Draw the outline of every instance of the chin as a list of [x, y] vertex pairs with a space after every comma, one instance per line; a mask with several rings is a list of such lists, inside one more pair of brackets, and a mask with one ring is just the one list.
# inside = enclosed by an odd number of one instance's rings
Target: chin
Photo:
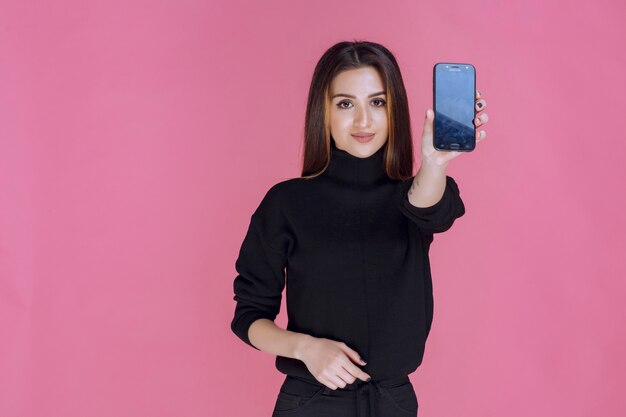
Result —
[[351, 154], [358, 157], [363, 158], [369, 157], [378, 151], [382, 147], [386, 144], [386, 140], [382, 142], [376, 140], [376, 137], [373, 141], [366, 143], [361, 143], [356, 140], [350, 135], [346, 140], [339, 142], [335, 141], [338, 148], [345, 150]]
[[351, 149], [353, 154], [357, 155], [361, 157], [368, 157], [372, 155], [382, 148], [387, 142], [374, 142], [374, 141], [367, 143], [362, 144], [352, 139]]
[[367, 158], [374, 154], [376, 151], [372, 149], [372, 150], [368, 149], [364, 149], [361, 147], [356, 147], [349, 150], [347, 151], [354, 156], [361, 158]]

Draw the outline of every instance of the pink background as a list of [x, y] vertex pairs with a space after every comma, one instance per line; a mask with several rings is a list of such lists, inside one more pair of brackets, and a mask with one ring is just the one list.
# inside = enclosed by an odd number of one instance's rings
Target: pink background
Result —
[[[397, 56], [409, 94], [415, 143], [421, 135], [424, 111], [431, 105], [432, 67], [436, 61], [471, 62], [477, 67], [477, 86], [488, 103], [487, 139], [451, 163], [449, 172], [458, 182], [468, 212], [450, 231], [437, 236], [431, 252], [435, 297], [435, 317], [423, 364], [411, 377], [417, 393], [420, 417], [457, 416], [607, 416], [624, 414], [626, 314], [624, 304], [626, 268], [625, 116], [626, 10], [623, 1], [398, 1], [387, 4], [376, 1], [90, 1], [2, 1], [0, 14], [0, 416], [112, 417], [117, 416], [269, 416], [284, 376], [274, 369], [274, 356], [249, 348], [232, 333], [234, 263], [251, 215], [270, 185], [299, 174], [306, 98], [313, 69], [321, 54], [336, 41], [360, 39], [383, 43]], [[276, 323], [286, 326], [285, 305]]]

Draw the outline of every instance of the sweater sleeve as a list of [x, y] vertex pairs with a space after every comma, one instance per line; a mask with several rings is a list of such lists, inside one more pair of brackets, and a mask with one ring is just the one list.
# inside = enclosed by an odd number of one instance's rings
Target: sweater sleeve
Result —
[[437, 203], [428, 207], [418, 207], [411, 204], [408, 198], [408, 192], [414, 179], [414, 176], [402, 183], [402, 195], [400, 205], [400, 211], [416, 224], [421, 229], [433, 233], [443, 232], [449, 229], [456, 219], [464, 215], [465, 211], [465, 207], [460, 195], [458, 186], [454, 179], [450, 176], [446, 176], [446, 184], [443, 196]]
[[231, 330], [244, 342], [258, 350], [249, 340], [248, 331], [251, 324], [257, 319], [266, 318], [273, 321], [279, 313], [282, 299], [282, 292], [285, 285], [285, 269], [287, 258], [287, 247], [288, 243], [286, 230], [282, 223], [278, 204], [271, 189], [252, 216], [246, 235], [241, 246], [235, 267], [238, 274], [233, 283], [234, 294], [233, 298], [236, 302], [234, 316], [231, 323]]

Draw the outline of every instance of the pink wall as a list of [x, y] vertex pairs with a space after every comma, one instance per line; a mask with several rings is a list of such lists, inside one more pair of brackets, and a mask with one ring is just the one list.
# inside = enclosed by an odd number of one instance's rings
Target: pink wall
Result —
[[[473, 152], [452, 161], [449, 170], [460, 186], [468, 213], [447, 233], [437, 236], [431, 252], [436, 302], [434, 323], [423, 364], [412, 376], [422, 416], [609, 417], [624, 415], [626, 312], [624, 305], [626, 267], [625, 118], [626, 10], [623, 1], [397, 1], [390, 7], [378, 1], [257, 2], [253, 1], [58, 1], [3, 1], [0, 12], [0, 416], [116, 417], [121, 416], [269, 416], [284, 376], [274, 369], [274, 357], [248, 347], [231, 333], [233, 264], [253, 210], [271, 184], [298, 175], [307, 90], [314, 65], [324, 50], [339, 40], [365, 39], [383, 43], [398, 57], [409, 94], [415, 138], [421, 134], [423, 112], [431, 103], [432, 64], [443, 60], [468, 61], [477, 67], [477, 86], [488, 103], [487, 139]], [[286, 326], [284, 305], [277, 323]]]

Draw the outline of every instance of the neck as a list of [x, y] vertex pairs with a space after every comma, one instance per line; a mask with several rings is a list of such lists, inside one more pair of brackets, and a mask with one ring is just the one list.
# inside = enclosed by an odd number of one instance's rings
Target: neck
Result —
[[384, 167], [384, 159], [383, 157], [386, 145], [382, 146], [377, 152], [368, 157], [360, 158], [351, 154], [344, 150], [337, 148], [333, 140], [331, 138], [331, 155], [330, 162], [325, 175], [331, 178], [353, 185], [372, 185], [388, 177]]

